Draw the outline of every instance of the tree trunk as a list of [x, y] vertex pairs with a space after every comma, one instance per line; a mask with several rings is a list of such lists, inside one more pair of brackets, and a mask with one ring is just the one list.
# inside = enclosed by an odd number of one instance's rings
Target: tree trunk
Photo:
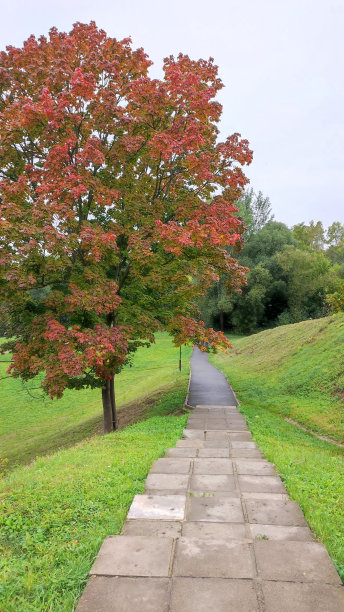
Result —
[[114, 374], [111, 379], [107, 380], [104, 387], [102, 389], [102, 397], [104, 420], [104, 434], [109, 433], [117, 429], [116, 408], [115, 396], [114, 381]]
[[224, 329], [224, 312], [222, 311], [220, 311], [220, 329], [223, 333]]

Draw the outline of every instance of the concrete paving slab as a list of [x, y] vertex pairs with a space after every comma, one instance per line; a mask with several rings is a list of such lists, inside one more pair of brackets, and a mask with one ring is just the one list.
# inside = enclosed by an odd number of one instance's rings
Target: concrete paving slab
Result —
[[289, 500], [289, 498], [287, 494], [279, 493], [271, 493], [251, 492], [242, 492], [242, 495], [243, 499], [248, 500], [278, 500], [283, 501], [285, 502]]
[[195, 538], [182, 538], [177, 540], [173, 568], [173, 575], [178, 576], [235, 578], [252, 578], [255, 574], [251, 556], [248, 544], [239, 542], [232, 540], [218, 540]]
[[289, 500], [260, 500], [250, 499], [245, 501], [247, 511], [250, 524], [251, 523], [283, 525], [300, 526], [306, 526], [307, 524], [299, 506], [296, 503]]
[[173, 538], [160, 538], [145, 536], [110, 536], [105, 539], [92, 568], [90, 572], [91, 575], [124, 576], [142, 576], [168, 577], [172, 550]]
[[227, 443], [228, 441], [228, 435], [226, 431], [208, 431], [207, 429], [206, 434], [206, 440], [213, 440], [220, 441], [225, 440]]
[[233, 476], [222, 474], [224, 475], [192, 475], [190, 482], [190, 487], [191, 491], [231, 491], [235, 490], [235, 482]]
[[189, 429], [199, 430], [203, 432], [206, 428], [206, 422], [204, 421], [193, 421], [195, 422], [188, 421], [188, 422], [186, 426], [187, 431]]
[[122, 530], [121, 535], [143, 536], [170, 537], [175, 538], [181, 536], [182, 527], [182, 523], [177, 521], [150, 520], [134, 519], [132, 520], [127, 520], [124, 524]]
[[176, 446], [178, 448], [203, 448], [205, 443], [204, 440], [198, 439], [193, 439], [189, 440], [178, 440]]
[[224, 498], [235, 498], [240, 499], [241, 497], [237, 490], [235, 489], [234, 489], [230, 491], [209, 491], [197, 490], [189, 491], [189, 497], [208, 498], [219, 498], [217, 499]]
[[212, 424], [213, 425], [218, 425], [222, 426], [227, 424], [227, 419], [223, 417], [217, 417], [213, 414], [210, 414], [209, 413], [207, 422]]
[[179, 495], [184, 492], [186, 493], [186, 490], [184, 489], [150, 489], [146, 487], [145, 486], [144, 494], [147, 495], [162, 496], [171, 495], [176, 496], [174, 495]]
[[238, 425], [247, 425], [246, 421], [247, 420], [243, 417], [233, 415], [227, 417], [226, 420], [228, 424], [233, 426]]
[[324, 584], [315, 584], [279, 582], [263, 582], [262, 586], [265, 602], [265, 608], [266, 612], [304, 612], [342, 612], [344, 609], [344, 587], [335, 587]]
[[208, 448], [200, 449], [198, 455], [201, 458], [229, 458], [229, 448], [227, 447], [225, 448]]
[[189, 474], [191, 461], [187, 459], [179, 458], [175, 459], [167, 458], [160, 458], [153, 463], [151, 468], [150, 473], [171, 474]]
[[232, 463], [229, 459], [211, 458], [208, 459], [204, 458], [198, 458], [194, 460], [193, 474], [200, 475], [214, 475], [233, 474], [233, 467]]
[[240, 610], [247, 612], [258, 612], [258, 605], [253, 583], [251, 580], [227, 580], [212, 578], [199, 579], [195, 578], [174, 578], [172, 588], [171, 612], [209, 612], [209, 610], [213, 610], [217, 612], [232, 612]]
[[231, 449], [230, 453], [231, 457], [237, 459], [237, 458], [258, 459], [263, 459], [264, 457], [260, 450], [250, 449]]
[[272, 464], [265, 460], [260, 461], [258, 460], [253, 461], [247, 460], [236, 460], [235, 463], [238, 474], [243, 475], [270, 475], [277, 476], [276, 470]]
[[229, 439], [232, 441], [248, 441], [252, 440], [252, 434], [248, 431], [245, 431], [241, 432], [229, 432]]
[[149, 474], [146, 480], [146, 488], [151, 490], [156, 489], [163, 489], [167, 490], [171, 489], [176, 490], [180, 490], [182, 491], [187, 489], [189, 480], [189, 476], [185, 474]]
[[238, 480], [239, 486], [241, 491], [245, 492], [276, 493], [281, 493], [288, 494], [280, 478], [273, 476], [266, 476], [244, 475], [239, 475]]
[[190, 521], [224, 522], [235, 523], [244, 523], [244, 518], [240, 499], [237, 499], [230, 496], [223, 495], [219, 496], [215, 495], [211, 497], [191, 497], [189, 503], [190, 507], [189, 507], [187, 519]]
[[325, 547], [321, 544], [317, 542], [265, 541], [254, 541], [254, 547], [258, 572], [259, 576], [265, 580], [293, 581], [302, 582], [313, 582], [326, 583], [340, 586], [342, 583]]
[[229, 429], [229, 428], [226, 422], [224, 420], [223, 424], [216, 422], [211, 421], [213, 420], [208, 419], [206, 427], [206, 430], [211, 431], [209, 430], [218, 431], [225, 431]]
[[163, 578], [126, 578], [93, 576], [89, 581], [77, 607], [77, 612], [131, 612], [136, 609], [142, 612], [167, 612], [169, 603], [169, 579]]
[[215, 449], [222, 448], [227, 448], [229, 451], [229, 441], [225, 439], [218, 440], [214, 439], [207, 439], [204, 443], [203, 447], [206, 448], [217, 448]]
[[169, 448], [166, 453], [166, 457], [170, 457], [177, 458], [175, 457], [184, 458], [193, 458], [197, 456], [197, 449], [195, 448]]
[[128, 519], [147, 519], [170, 520], [183, 520], [185, 513], [186, 495], [168, 495], [164, 496], [152, 495], [136, 495], [132, 503], [127, 516]]
[[233, 440], [231, 443], [232, 448], [239, 449], [256, 449], [259, 447], [258, 446], [255, 442], [251, 441], [243, 441]]
[[273, 525], [251, 524], [249, 527], [253, 539], [262, 539], [284, 541], [282, 540], [299, 541], [313, 541], [314, 537], [309, 527], [289, 526]]
[[223, 523], [201, 522], [186, 522], [182, 524], [182, 535], [185, 537], [204, 538], [221, 539], [232, 539], [244, 541], [247, 541], [245, 525], [240, 523]]
[[204, 433], [199, 429], [188, 429], [188, 428], [183, 430], [183, 438], [186, 439], [204, 439]]
[[233, 409], [237, 411], [237, 403], [231, 404], [233, 405], [227, 404], [229, 405], [217, 404], [214, 403], [210, 404], [203, 404], [199, 406], [198, 404], [195, 409], [199, 409], [201, 407], [209, 410], [214, 411], [218, 410], [223, 412], [229, 409]]

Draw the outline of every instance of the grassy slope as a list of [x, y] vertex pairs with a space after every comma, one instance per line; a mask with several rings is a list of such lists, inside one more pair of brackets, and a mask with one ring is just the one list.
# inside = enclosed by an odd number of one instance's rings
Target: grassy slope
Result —
[[[22, 467], [10, 473], [0, 486], [2, 537], [1, 572], [0, 609], [9, 612], [34, 612], [38, 611], [71, 612], [84, 588], [93, 559], [106, 535], [119, 533], [134, 495], [143, 491], [146, 477], [153, 461], [164, 454], [167, 447], [173, 446], [180, 437], [187, 417], [156, 416], [108, 436], [98, 436], [50, 456], [40, 458], [31, 465]], [[186, 384], [183, 391], [170, 393], [155, 408], [156, 414], [179, 409], [185, 397]]]
[[[6, 457], [10, 463], [27, 462], [36, 456], [56, 450], [62, 446], [71, 445], [93, 434], [101, 428], [102, 416], [100, 389], [76, 391], [67, 390], [61, 400], [52, 400], [43, 396], [39, 388], [39, 380], [30, 381], [28, 386], [31, 390], [30, 395], [20, 380], [9, 377], [0, 381], [0, 427], [1, 431], [0, 442], [2, 457]], [[184, 388], [189, 372], [189, 359], [192, 347], [183, 347], [182, 372], [178, 372], [179, 349], [175, 348], [168, 334], [158, 333], [156, 337], [156, 343], [148, 348], [140, 348], [135, 355], [132, 368], [126, 366], [116, 379], [116, 392], [119, 411], [130, 404], [142, 403], [148, 398], [158, 398], [162, 391]], [[3, 362], [10, 359], [10, 355], [2, 355], [0, 359], [0, 377], [4, 376], [9, 364]]]
[[229, 375], [233, 388], [249, 402], [262, 406], [266, 405], [271, 411], [294, 419], [309, 428], [344, 442], [344, 314], [338, 314], [333, 316], [280, 327], [236, 340], [231, 355], [218, 354], [214, 359], [214, 363]]
[[317, 439], [283, 420], [285, 416], [290, 416], [309, 427], [340, 440], [344, 438], [343, 415], [344, 411], [340, 396], [343, 391], [343, 361], [344, 315], [336, 316], [279, 328], [235, 341], [235, 351], [230, 355], [217, 355], [212, 358], [213, 363], [225, 372], [237, 393], [241, 404], [240, 409], [245, 415], [254, 437], [268, 459], [274, 463], [290, 494], [301, 506], [310, 525], [317, 536], [326, 546], [344, 581], [344, 454], [343, 449]]

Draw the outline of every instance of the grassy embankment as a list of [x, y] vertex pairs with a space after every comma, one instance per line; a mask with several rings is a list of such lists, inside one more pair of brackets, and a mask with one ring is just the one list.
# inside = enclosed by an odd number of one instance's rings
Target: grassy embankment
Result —
[[[75, 443], [102, 431], [102, 410], [100, 389], [76, 391], [67, 390], [61, 400], [50, 400], [47, 396], [43, 396], [38, 378], [24, 385], [20, 380], [5, 376], [11, 355], [0, 355], [0, 440], [1, 456], [8, 459], [9, 464], [24, 463], [38, 456]], [[189, 374], [189, 362], [191, 347], [182, 347], [182, 372], [178, 372], [179, 350], [172, 343], [168, 334], [158, 333], [156, 337], [156, 343], [149, 348], [140, 348], [135, 355], [132, 367], [126, 366], [116, 378], [116, 393], [118, 406], [120, 427], [140, 420], [145, 413], [150, 413], [158, 400], [171, 390], [185, 392], [185, 383]]]
[[[143, 491], [146, 477], [152, 463], [180, 438], [187, 416], [171, 416], [180, 413], [187, 389], [190, 347], [184, 350], [184, 366], [180, 375], [177, 369], [178, 354], [167, 335], [159, 335], [156, 345], [137, 354], [133, 367], [119, 374], [117, 387], [122, 406], [126, 401], [142, 403], [150, 391], [154, 392], [147, 407], [152, 418], [107, 436], [98, 435], [48, 456], [38, 458], [29, 465], [17, 468], [4, 477], [0, 485], [0, 523], [1, 527], [0, 546], [0, 609], [9, 612], [72, 612], [85, 585], [94, 557], [106, 535], [119, 533], [134, 495]], [[65, 399], [62, 408], [62, 417], [58, 412], [59, 402], [43, 404], [32, 400], [24, 415], [25, 400], [19, 395], [21, 406], [12, 425], [25, 426], [31, 430], [20, 438], [24, 442], [39, 429], [41, 446], [45, 451], [44, 432], [50, 433], [51, 428], [60, 428], [56, 434], [60, 446], [62, 442], [61, 427], [68, 429], [68, 419], [72, 419], [75, 428], [99, 412], [98, 397], [90, 408], [87, 403], [93, 394], [77, 392], [70, 395], [71, 403], [69, 408]], [[16, 405], [14, 398], [11, 404], [6, 406], [7, 415]], [[168, 364], [167, 372], [158, 366]]]
[[214, 364], [225, 372], [236, 393], [241, 404], [240, 409], [245, 415], [254, 437], [268, 459], [274, 463], [290, 494], [301, 506], [309, 523], [316, 535], [326, 546], [344, 581], [344, 449], [316, 438], [284, 420], [291, 418], [312, 430], [344, 442], [344, 314], [330, 317], [281, 327], [234, 341], [234, 350], [229, 355], [219, 354], [211, 358]]

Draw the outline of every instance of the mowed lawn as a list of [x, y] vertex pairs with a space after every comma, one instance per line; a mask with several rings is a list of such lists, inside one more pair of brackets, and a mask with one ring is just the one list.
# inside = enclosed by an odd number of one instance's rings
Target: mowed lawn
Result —
[[[24, 384], [18, 379], [6, 376], [6, 371], [9, 365], [10, 355], [0, 355], [0, 439], [1, 457], [7, 459], [9, 465], [27, 462], [40, 455], [77, 442], [100, 431], [102, 426], [101, 389], [89, 389], [78, 391], [67, 390], [61, 400], [51, 400], [42, 394], [39, 378]], [[119, 413], [125, 409], [133, 413], [153, 404], [167, 391], [184, 389], [189, 375], [189, 362], [192, 346], [182, 346], [182, 371], [178, 370], [179, 356], [179, 349], [174, 346], [170, 336], [165, 333], [157, 333], [156, 342], [148, 348], [140, 348], [134, 356], [132, 367], [126, 366], [116, 378], [116, 395]]]
[[234, 349], [230, 355], [220, 354], [210, 357], [214, 364], [224, 371], [237, 394], [240, 404], [239, 409], [246, 417], [254, 438], [268, 459], [274, 463], [291, 497], [299, 503], [312, 529], [320, 541], [325, 544], [343, 580], [344, 574], [344, 448], [318, 439], [287, 422], [284, 418], [292, 418], [311, 429], [340, 441], [344, 440], [343, 370], [344, 315], [335, 316], [281, 327], [248, 337], [234, 340]]

